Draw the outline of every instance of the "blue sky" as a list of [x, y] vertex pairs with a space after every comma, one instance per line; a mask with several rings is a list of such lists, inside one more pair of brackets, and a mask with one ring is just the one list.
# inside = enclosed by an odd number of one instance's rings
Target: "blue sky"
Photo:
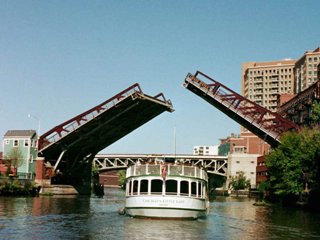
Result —
[[111, 97], [134, 83], [138, 82], [146, 94], [154, 95], [162, 91], [172, 102], [176, 112], [162, 114], [102, 151], [106, 153], [173, 153], [173, 132], [176, 127], [176, 137], [177, 153], [191, 153], [194, 145], [215, 145], [219, 143], [219, 139], [240, 131], [239, 125], [197, 96], [182, 87], [183, 81], [188, 72], [199, 70], [221, 82], [237, 92], [241, 92], [241, 63], [251, 61], [266, 61], [301, 57], [305, 51], [314, 49], [320, 46], [319, 15], [320, 1], [316, 0], [300, 1], [296, 0], [242, 1], [232, 0], [210, 1], [170, 1], [141, 0], [133, 1], [82, 1], [78, 0], [32, 1], [0, 0], [0, 135], [3, 136], [8, 129], [38, 129], [38, 121], [34, 118], [28, 118], [28, 113], [39, 118], [42, 133]]

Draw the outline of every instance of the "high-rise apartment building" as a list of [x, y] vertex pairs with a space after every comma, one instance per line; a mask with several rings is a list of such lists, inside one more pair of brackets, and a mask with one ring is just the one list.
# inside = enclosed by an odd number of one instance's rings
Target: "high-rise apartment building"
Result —
[[294, 74], [295, 60], [287, 59], [285, 60], [266, 62], [248, 62], [242, 64], [242, 95], [247, 98], [256, 103], [272, 111], [277, 111], [277, 100], [279, 94], [288, 93], [294, 93]]
[[[277, 111], [279, 109], [281, 114], [287, 117], [298, 124], [304, 124], [309, 117], [304, 113], [310, 113], [309, 108], [306, 108], [301, 112], [301, 105], [303, 108], [303, 102], [315, 98], [314, 89], [318, 89], [319, 83], [315, 84], [320, 78], [320, 47], [312, 51], [307, 51], [299, 60], [288, 60], [264, 62], [248, 62], [242, 64], [242, 95], [254, 102], [272, 111]], [[260, 144], [256, 145], [257, 141], [247, 143], [239, 140], [231, 144], [235, 150], [239, 148], [238, 144], [243, 145], [245, 150], [250, 149], [253, 153], [262, 154], [258, 150], [268, 151], [268, 146]], [[257, 178], [257, 185], [266, 179], [267, 169], [264, 163], [264, 157], [258, 158], [258, 165], [256, 170]], [[241, 135], [253, 138], [253, 133], [248, 132], [245, 128], [241, 127]], [[290, 117], [287, 116], [290, 108]], [[295, 108], [299, 108], [299, 111], [295, 111]], [[259, 149], [253, 146], [261, 146]], [[312, 89], [306, 90], [313, 85]], [[302, 94], [303, 98], [298, 96]]]
[[320, 64], [320, 48], [318, 48], [312, 51], [306, 51], [304, 55], [298, 60], [296, 61], [295, 68], [295, 93], [298, 93], [308, 88], [309, 87], [318, 80], [318, 67]]

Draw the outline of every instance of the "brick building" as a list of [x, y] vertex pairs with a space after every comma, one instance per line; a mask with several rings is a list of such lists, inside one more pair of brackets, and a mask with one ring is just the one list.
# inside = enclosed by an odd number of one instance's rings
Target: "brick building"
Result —
[[105, 187], [110, 187], [119, 188], [121, 187], [119, 181], [119, 171], [115, 170], [114, 171], [110, 171], [104, 172], [99, 174], [99, 180], [100, 184], [101, 184]]
[[[319, 101], [320, 91], [320, 82], [316, 82], [320, 79], [320, 47], [312, 51], [306, 51], [302, 57], [297, 60], [285, 59], [287, 60], [264, 62], [248, 62], [242, 64], [242, 92], [243, 96], [272, 111], [276, 111], [285, 117], [300, 125], [304, 125], [308, 124], [310, 117], [312, 104], [315, 100]], [[267, 169], [264, 162], [264, 157], [259, 157], [257, 161], [257, 185], [267, 177]], [[241, 132], [240, 136], [245, 136], [245, 134], [250, 134], [247, 130], [241, 127]], [[251, 146], [251, 152], [257, 151], [263, 155], [260, 149]], [[249, 143], [249, 145], [257, 146], [260, 144]], [[230, 152], [234, 150], [232, 148]]]
[[258, 154], [262, 155], [266, 154], [269, 150], [270, 146], [261, 139], [252, 133], [247, 131], [248, 132], [241, 132], [241, 133], [237, 135], [232, 133], [229, 137], [222, 139], [220, 139], [219, 151], [219, 155], [225, 155], [238, 153], [251, 154]]
[[256, 175], [256, 186], [259, 186], [260, 183], [266, 181], [268, 176], [268, 170], [266, 165], [265, 164], [265, 156], [263, 155], [257, 158]]

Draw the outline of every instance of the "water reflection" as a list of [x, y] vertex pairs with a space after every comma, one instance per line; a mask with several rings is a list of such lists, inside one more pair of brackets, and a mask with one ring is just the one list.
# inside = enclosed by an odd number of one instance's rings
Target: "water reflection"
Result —
[[124, 239], [157, 239], [161, 240], [168, 239], [208, 239], [207, 232], [208, 225], [206, 220], [189, 221], [167, 220], [152, 220], [144, 219], [126, 218], [124, 221]]
[[119, 215], [117, 210], [124, 206], [124, 191], [108, 189], [104, 198], [84, 197], [68, 197], [64, 196], [56, 197], [22, 198], [0, 198], [0, 239], [121, 239], [249, 239], [320, 239], [320, 215], [296, 210], [271, 207], [257, 207], [253, 206], [254, 201], [246, 198], [217, 198], [210, 206], [210, 213], [207, 219], [194, 221], [181, 221], [159, 220], [137, 219]]

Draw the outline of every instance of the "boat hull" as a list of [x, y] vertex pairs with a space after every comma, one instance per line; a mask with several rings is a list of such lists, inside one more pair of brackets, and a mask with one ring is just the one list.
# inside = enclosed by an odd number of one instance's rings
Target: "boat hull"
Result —
[[125, 209], [127, 215], [134, 217], [155, 218], [178, 219], [193, 219], [202, 218], [206, 216], [208, 208], [208, 203], [203, 199], [186, 197], [176, 196], [154, 196], [151, 195], [147, 196], [131, 196], [126, 198], [126, 205]]

